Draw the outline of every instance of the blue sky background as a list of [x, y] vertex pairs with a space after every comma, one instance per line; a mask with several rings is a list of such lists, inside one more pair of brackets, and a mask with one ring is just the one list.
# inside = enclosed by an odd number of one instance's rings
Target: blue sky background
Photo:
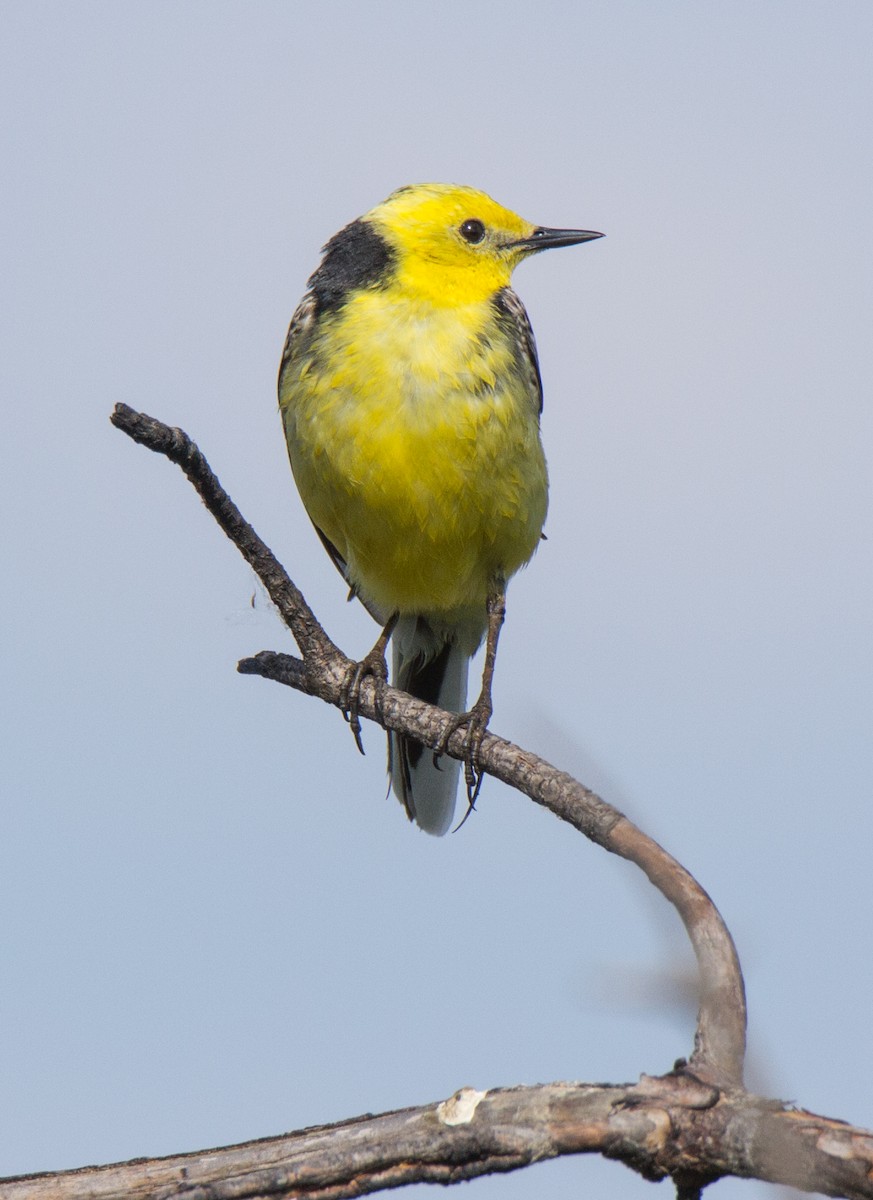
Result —
[[[473, 183], [536, 222], [604, 229], [606, 240], [527, 263], [515, 277], [537, 332], [546, 392], [544, 432], [552, 483], [548, 541], [512, 587], [497, 676], [493, 727], [579, 775], [670, 849], [714, 896], [737, 941], [749, 988], [751, 1086], [833, 1116], [873, 1125], [871, 734], [873, 730], [873, 294], [873, 9], [868, 0], [548, 3], [6, 3], [0, 84], [3, 113], [2, 507], [4, 522], [0, 908], [0, 1175], [197, 1149], [446, 1096], [456, 1089], [566, 1079], [629, 1081], [690, 1051], [694, 1018], [678, 986], [693, 964], [677, 920], [635, 871], [491, 780], [464, 831], [437, 841], [410, 827], [385, 789], [382, 733], [368, 727], [363, 760], [336, 712], [234, 669], [238, 658], [291, 641], [179, 472], [111, 429], [108, 412], [120, 400], [186, 429], [350, 655], [370, 648], [375, 626], [350, 604], [295, 495], [276, 413], [275, 376], [286, 325], [326, 237], [402, 183], [434, 179]], [[619, 1165], [576, 1158], [465, 1186], [471, 1198], [644, 1196], [651, 1188]], [[773, 1191], [737, 1182], [718, 1185], [720, 1197]]]

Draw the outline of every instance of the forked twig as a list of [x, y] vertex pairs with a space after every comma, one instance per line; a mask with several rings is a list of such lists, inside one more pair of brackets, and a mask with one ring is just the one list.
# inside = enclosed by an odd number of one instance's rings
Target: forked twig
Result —
[[[742, 1087], [746, 1017], [743, 980], [733, 941], [712, 901], [690, 874], [671, 856], [618, 811], [579, 782], [532, 753], [490, 733], [483, 740], [480, 755], [482, 770], [519, 790], [606, 849], [636, 864], [678, 911], [694, 948], [700, 973], [700, 1001], [694, 1047], [688, 1067], [699, 1079], [721, 1086]], [[267, 652], [240, 662], [239, 671], [275, 680], [340, 707], [349, 661], [327, 636], [296, 586], [224, 491], [199, 449], [184, 432], [167, 426], [124, 405], [117, 405], [111, 419], [116, 426], [138, 442], [180, 464], [212, 515], [254, 569], [296, 640], [303, 659]], [[390, 687], [385, 689], [377, 712], [372, 681], [366, 680], [361, 688], [360, 715], [415, 738], [432, 749], [439, 744], [453, 716]], [[461, 730], [450, 738], [445, 749], [456, 758], [464, 758], [464, 734]]]

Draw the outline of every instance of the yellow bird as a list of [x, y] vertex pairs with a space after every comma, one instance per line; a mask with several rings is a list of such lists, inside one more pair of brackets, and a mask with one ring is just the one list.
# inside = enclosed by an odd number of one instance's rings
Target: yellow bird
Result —
[[[467, 727], [465, 774], [470, 805], [481, 782], [476, 755], [491, 713], [491, 684], [507, 580], [531, 559], [541, 537], [547, 509], [547, 474], [539, 427], [542, 390], [534, 337], [524, 306], [509, 286], [513, 270], [525, 257], [544, 249], [581, 243], [603, 236], [597, 232], [536, 227], [474, 188], [425, 183], [402, 188], [330, 239], [290, 325], [279, 374], [279, 401], [293, 474], [305, 507], [326, 549], [355, 594], [384, 628], [378, 642], [348, 679], [347, 711], [360, 747], [357, 693], [364, 675], [374, 674], [378, 689], [388, 677], [384, 651], [393, 639], [393, 685], [460, 715], [452, 728]], [[452, 823], [460, 763], [443, 759], [403, 736], [390, 734], [389, 767], [394, 791], [416, 823], [430, 834], [444, 834]], [[487, 633], [486, 658], [480, 699], [465, 713], [468, 664]]]

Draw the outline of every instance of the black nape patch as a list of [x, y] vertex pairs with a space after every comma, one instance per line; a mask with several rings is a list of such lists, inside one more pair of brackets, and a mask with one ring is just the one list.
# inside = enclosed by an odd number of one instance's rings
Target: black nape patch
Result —
[[324, 256], [321, 264], [311, 277], [308, 285], [316, 301], [319, 313], [339, 307], [349, 292], [367, 286], [377, 285], [388, 276], [395, 260], [394, 252], [381, 235], [370, 224], [358, 219], [333, 236], [324, 248]]

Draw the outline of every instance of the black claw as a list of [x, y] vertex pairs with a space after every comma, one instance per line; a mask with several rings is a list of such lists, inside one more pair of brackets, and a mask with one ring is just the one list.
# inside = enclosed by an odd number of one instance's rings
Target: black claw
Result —
[[445, 751], [449, 740], [456, 731], [465, 727], [467, 731], [464, 743], [464, 778], [468, 804], [467, 812], [461, 822], [465, 821], [474, 807], [482, 786], [484, 776], [480, 768], [479, 753], [491, 714], [491, 705], [480, 699], [469, 712], [457, 715], [449, 725], [441, 737], [433, 753], [433, 766], [438, 766], [439, 759]]
[[349, 725], [359, 752], [363, 755], [365, 753], [362, 741], [362, 729], [359, 717], [359, 705], [361, 684], [368, 675], [374, 679], [376, 709], [381, 714], [384, 688], [387, 681], [388, 673], [384, 655], [380, 650], [375, 648], [364, 659], [350, 667], [347, 681], [343, 688], [341, 707], [344, 718]]
[[343, 713], [344, 717], [349, 725], [358, 750], [362, 756], [365, 755], [362, 739], [362, 730], [360, 722], [356, 713], [353, 717], [351, 713]]

